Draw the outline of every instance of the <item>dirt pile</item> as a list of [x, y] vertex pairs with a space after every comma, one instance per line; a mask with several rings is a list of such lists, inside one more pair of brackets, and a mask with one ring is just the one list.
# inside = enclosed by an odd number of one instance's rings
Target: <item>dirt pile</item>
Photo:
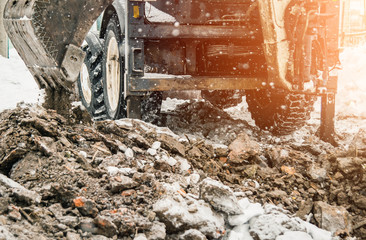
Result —
[[[275, 138], [252, 127], [242, 120], [233, 120], [230, 116], [206, 103], [200, 102], [181, 106], [174, 111], [165, 114], [163, 123], [170, 128], [159, 127], [137, 120], [121, 120], [79, 124], [79, 119], [66, 119], [52, 111], [37, 107], [18, 109], [1, 113], [0, 118], [0, 178], [0, 238], [11, 239], [229, 239], [288, 239], [301, 235], [305, 239], [331, 239], [330, 235], [344, 237], [355, 236], [360, 239], [366, 235], [366, 201], [364, 168], [366, 160], [358, 155], [365, 148], [364, 131], [355, 138], [355, 148], [347, 150], [332, 147], [314, 137], [300, 144]], [[322, 230], [309, 223], [314, 224], [329, 231]]]

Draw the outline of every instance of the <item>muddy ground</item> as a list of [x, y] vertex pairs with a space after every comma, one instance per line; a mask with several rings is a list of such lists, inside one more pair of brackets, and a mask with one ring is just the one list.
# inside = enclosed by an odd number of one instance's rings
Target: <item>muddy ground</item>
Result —
[[[159, 127], [136, 120], [107, 121], [94, 123], [87, 120], [85, 112], [77, 109], [66, 119], [55, 112], [34, 106], [0, 112], [0, 171], [5, 175], [0, 175], [0, 238], [7, 239], [246, 239], [233, 237], [239, 223], [234, 223], [233, 217], [242, 214], [237, 207], [246, 199], [264, 206], [259, 212], [267, 214], [272, 211], [268, 204], [274, 204], [282, 209], [288, 220], [279, 223], [278, 232], [263, 233], [264, 229], [254, 227], [257, 218], [239, 224], [251, 227], [248, 231], [253, 239], [275, 239], [289, 230], [309, 234], [307, 239], [330, 239], [318, 237], [303, 228], [303, 222], [290, 223], [290, 219], [301, 219], [331, 232], [334, 237], [345, 238], [366, 239], [366, 129], [359, 128], [338, 133], [338, 148], [321, 141], [316, 135], [318, 121], [310, 121], [307, 126], [290, 136], [276, 137], [267, 132], [261, 131], [245, 116], [238, 114], [243, 105], [223, 111], [204, 101], [184, 102], [173, 110], [162, 112]], [[339, 122], [346, 120], [354, 125], [365, 121], [356, 116], [337, 118]], [[170, 204], [184, 212], [177, 215], [169, 211]], [[231, 202], [220, 203], [218, 195], [226, 196]]]

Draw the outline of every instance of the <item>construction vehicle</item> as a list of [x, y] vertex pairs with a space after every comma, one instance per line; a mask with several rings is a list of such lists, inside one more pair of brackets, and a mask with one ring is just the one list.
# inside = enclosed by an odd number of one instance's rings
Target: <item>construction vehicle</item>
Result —
[[[238, 102], [244, 94], [252, 117], [260, 128], [279, 134], [288, 134], [304, 125], [309, 116], [317, 96], [322, 96], [322, 108], [320, 134], [322, 139], [329, 141], [333, 138], [335, 97], [337, 89], [337, 72], [339, 61], [339, 30], [343, 1], [336, 0], [163, 0], [9, 0], [4, 13], [4, 23], [10, 38], [40, 87], [53, 91], [72, 92], [73, 83], [77, 80], [83, 103], [95, 119], [144, 118], [160, 110], [162, 92], [174, 90], [201, 90], [203, 98], [220, 107], [230, 106]], [[103, 12], [100, 33], [88, 32], [92, 25]]]

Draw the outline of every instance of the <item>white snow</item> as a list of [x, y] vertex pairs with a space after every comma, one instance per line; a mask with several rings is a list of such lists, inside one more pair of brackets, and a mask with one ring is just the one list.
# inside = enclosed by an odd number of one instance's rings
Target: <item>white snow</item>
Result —
[[146, 3], [145, 8], [145, 14], [147, 18], [150, 22], [154, 22], [169, 23], [175, 23], [176, 21], [176, 19], [172, 16], [156, 8], [149, 3]]
[[118, 168], [113, 166], [109, 166], [106, 168], [110, 176], [114, 176], [118, 174], [121, 174], [126, 175], [135, 173], [135, 170], [130, 168]]
[[181, 172], [185, 172], [189, 170], [191, 167], [191, 166], [188, 162], [188, 160], [182, 157], [178, 156], [176, 156], [176, 160], [180, 163], [180, 168]]
[[131, 148], [127, 148], [126, 152], [125, 150], [125, 155], [127, 159], [132, 159], [134, 156], [134, 152]]
[[155, 141], [152, 145], [152, 147], [150, 148], [157, 150], [161, 147], [161, 142], [157, 141]]
[[157, 154], [157, 150], [153, 148], [149, 148], [147, 151], [147, 153], [151, 155], [151, 156], [155, 156]]
[[186, 102], [188, 102], [187, 100], [183, 100], [174, 98], [170, 98], [168, 97], [165, 101], [164, 99], [161, 110], [163, 112], [168, 112], [173, 110], [176, 109], [177, 106]]
[[0, 86], [1, 90], [0, 99], [0, 112], [6, 109], [11, 109], [16, 107], [17, 103], [21, 102], [28, 103], [37, 103], [43, 101], [42, 93], [39, 89], [35, 81], [20, 57], [14, 49], [9, 52], [10, 58], [8, 59], [0, 56]]
[[365, 80], [366, 72], [366, 45], [356, 48], [347, 48], [341, 53], [340, 58], [342, 65], [342, 70], [339, 71], [339, 85], [338, 87], [339, 91], [337, 95], [336, 101], [336, 110], [338, 116], [356, 116], [366, 118], [366, 78]]
[[246, 198], [239, 200], [239, 204], [242, 209], [243, 213], [244, 214], [229, 216], [228, 220], [230, 225], [233, 226], [239, 226], [244, 224], [254, 217], [264, 214], [264, 210], [262, 206], [258, 203], [251, 203], [250, 204], [249, 199]]

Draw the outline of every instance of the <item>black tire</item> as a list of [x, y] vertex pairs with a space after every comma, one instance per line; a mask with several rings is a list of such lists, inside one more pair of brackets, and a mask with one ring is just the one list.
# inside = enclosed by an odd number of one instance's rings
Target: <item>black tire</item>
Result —
[[[102, 77], [103, 42], [99, 37], [97, 33], [91, 32], [87, 34], [85, 41], [88, 43], [83, 48], [86, 54], [82, 68], [77, 81], [79, 95], [81, 99], [82, 103], [87, 110], [91, 116], [93, 120], [102, 120], [106, 119], [106, 108], [104, 102], [103, 92]], [[85, 88], [85, 84], [89, 85], [89, 89]], [[86, 94], [85, 93], [90, 90], [90, 92]]]
[[[125, 58], [123, 48], [124, 50], [124, 35], [122, 35], [119, 22], [117, 16], [113, 16], [109, 21], [106, 29], [104, 45], [103, 66], [103, 73], [104, 99], [107, 110], [106, 112], [109, 119], [117, 119], [126, 117], [126, 103], [124, 95], [124, 86]], [[108, 48], [111, 47], [111, 41], [114, 41], [114, 38], [117, 41], [118, 49], [119, 75], [119, 83], [116, 90], [116, 94], [112, 94], [111, 89], [116, 89], [111, 86], [111, 80], [106, 81], [111, 73], [107, 73], [107, 64], [112, 60], [108, 60]], [[115, 70], [117, 71], [118, 66]]]
[[211, 90], [213, 91], [206, 90], [202, 90], [201, 93], [201, 97], [207, 101], [208, 101], [213, 105], [221, 109], [223, 109], [235, 106], [242, 102], [242, 98], [243, 94], [240, 91], [236, 90]]
[[316, 99], [314, 96], [302, 94], [282, 93], [277, 93], [265, 90], [254, 90], [246, 92], [246, 100], [248, 105], [248, 109], [257, 126], [262, 129], [270, 131], [276, 135], [286, 135], [291, 133], [305, 125], [306, 121], [310, 119], [310, 115], [313, 110], [313, 106]]

